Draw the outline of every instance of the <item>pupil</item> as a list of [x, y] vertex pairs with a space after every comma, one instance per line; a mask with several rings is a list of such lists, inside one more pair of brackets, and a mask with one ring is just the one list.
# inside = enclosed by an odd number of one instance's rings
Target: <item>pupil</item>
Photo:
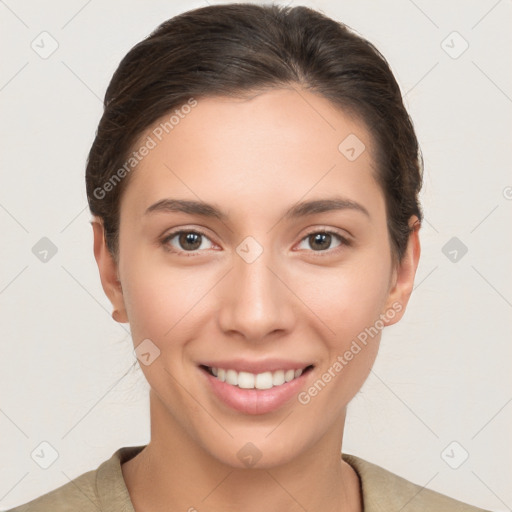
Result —
[[[326, 233], [318, 233], [314, 235], [313, 236], [313, 240], [312, 247], [314, 248], [315, 244], [316, 246], [318, 241], [320, 245], [319, 249], [323, 249], [328, 248], [330, 244], [330, 241], [331, 235], [330, 235]], [[327, 245], [325, 245], [326, 240], [327, 241]], [[322, 247], [322, 242], [324, 242], [324, 244]]]
[[[187, 249], [194, 250], [200, 247], [201, 243], [200, 242], [200, 235], [195, 233], [185, 233], [180, 236], [180, 243], [182, 247], [187, 248], [187, 244], [189, 244]], [[195, 241], [194, 243], [194, 239], [195, 237]]]

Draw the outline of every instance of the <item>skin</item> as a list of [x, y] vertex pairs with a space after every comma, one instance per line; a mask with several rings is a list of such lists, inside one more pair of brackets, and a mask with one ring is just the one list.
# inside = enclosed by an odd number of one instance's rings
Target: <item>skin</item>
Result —
[[[273, 357], [314, 362], [303, 389], [309, 388], [349, 347], [358, 334], [397, 304], [402, 308], [383, 324], [395, 324], [403, 315], [411, 293], [420, 254], [418, 230], [412, 231], [402, 264], [393, 264], [383, 192], [374, 179], [375, 167], [371, 137], [364, 125], [316, 94], [291, 87], [266, 92], [248, 99], [216, 98], [198, 99], [198, 105], [143, 159], [131, 176], [121, 201], [118, 263], [105, 246], [101, 219], [93, 219], [94, 251], [103, 287], [121, 322], [129, 322], [135, 346], [149, 338], [161, 352], [150, 365], [140, 365], [150, 386], [151, 442], [138, 456], [122, 465], [123, 476], [136, 510], [242, 510], [246, 511], [363, 510], [358, 474], [340, 457], [347, 404], [364, 384], [377, 354], [381, 331], [305, 406], [294, 399], [270, 414], [250, 415], [230, 409], [216, 398], [198, 375], [200, 361], [238, 356], [255, 361]], [[299, 201], [333, 197], [335, 192], [366, 207], [369, 217], [356, 210], [334, 210], [287, 221], [283, 212]], [[230, 217], [225, 221], [177, 212], [144, 213], [150, 205], [168, 197], [212, 202]], [[176, 228], [202, 230], [206, 235], [192, 257], [177, 236], [163, 244], [162, 239]], [[352, 132], [367, 148], [355, 161], [349, 161], [337, 147]], [[240, 257], [235, 249], [249, 235], [263, 247], [263, 253], [250, 264]], [[248, 441], [254, 444], [262, 455], [255, 466], [248, 468], [236, 454]], [[308, 233], [334, 231], [352, 242], [344, 246], [335, 236], [318, 247]]]

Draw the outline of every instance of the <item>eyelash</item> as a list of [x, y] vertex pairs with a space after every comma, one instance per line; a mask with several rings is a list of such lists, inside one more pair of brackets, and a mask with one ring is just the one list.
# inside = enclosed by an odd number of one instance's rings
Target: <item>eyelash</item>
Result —
[[[165, 250], [171, 253], [179, 255], [184, 254], [185, 257], [191, 257], [199, 255], [201, 251], [197, 250], [193, 251], [178, 251], [170, 247], [169, 242], [178, 235], [185, 233], [189, 234], [193, 233], [209, 239], [208, 235], [200, 230], [190, 229], [182, 229], [170, 233], [162, 239], [161, 243]], [[331, 255], [338, 252], [343, 246], [351, 247], [351, 241], [345, 237], [334, 231], [328, 230], [316, 230], [308, 233], [299, 241], [302, 242], [313, 235], [318, 234], [325, 234], [332, 235], [337, 238], [341, 242], [339, 246], [333, 249], [321, 251], [309, 251], [320, 257], [324, 257], [322, 253]]]

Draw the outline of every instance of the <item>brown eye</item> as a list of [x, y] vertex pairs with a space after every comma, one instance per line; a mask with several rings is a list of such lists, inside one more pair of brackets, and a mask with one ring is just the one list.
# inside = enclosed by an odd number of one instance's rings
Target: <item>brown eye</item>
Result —
[[194, 230], [182, 230], [171, 233], [162, 240], [162, 244], [169, 250], [176, 253], [185, 252], [194, 252], [200, 249], [208, 249], [207, 244], [205, 245], [205, 240], [209, 240], [205, 234]]
[[[313, 251], [314, 252], [330, 252], [331, 249], [335, 249], [343, 245], [350, 245], [347, 239], [337, 233], [330, 231], [318, 231], [307, 234], [302, 240], [301, 243], [306, 242]], [[331, 248], [331, 244], [338, 239], [338, 244]]]
[[316, 233], [309, 236], [309, 243], [313, 249], [323, 250], [328, 249], [330, 245], [332, 240], [332, 236], [327, 233]]
[[201, 245], [201, 235], [193, 232], [188, 233], [182, 233], [178, 235], [178, 239], [180, 247], [184, 248], [186, 250], [197, 250]]

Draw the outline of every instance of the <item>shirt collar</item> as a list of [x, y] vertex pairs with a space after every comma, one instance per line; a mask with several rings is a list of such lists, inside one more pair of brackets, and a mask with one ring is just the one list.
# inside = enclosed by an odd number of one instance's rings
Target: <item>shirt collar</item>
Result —
[[[121, 464], [133, 458], [148, 445], [139, 445], [120, 448], [106, 461], [98, 467], [96, 481], [96, 488], [102, 511], [107, 512], [135, 512], [122, 473]], [[354, 469], [359, 478], [364, 512], [384, 512], [378, 498], [379, 490], [374, 484], [376, 479], [372, 478], [372, 485], [371, 489], [368, 482], [375, 471], [376, 466], [354, 455], [344, 453], [341, 458]]]

